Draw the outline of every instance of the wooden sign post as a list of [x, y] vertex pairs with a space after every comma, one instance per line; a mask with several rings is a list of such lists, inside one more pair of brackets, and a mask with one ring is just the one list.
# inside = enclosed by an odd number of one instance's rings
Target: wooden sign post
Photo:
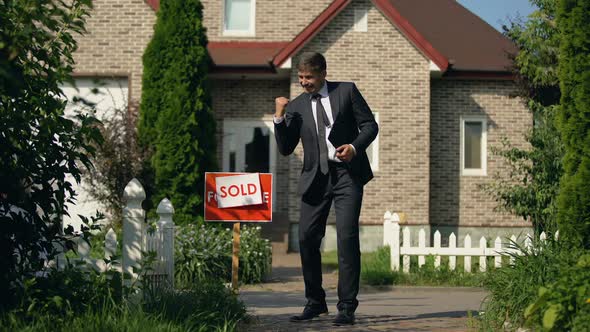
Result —
[[[207, 172], [205, 175], [205, 209], [204, 213], [206, 222], [233, 222], [232, 259], [232, 288], [237, 294], [239, 281], [238, 277], [239, 267], [240, 235], [240, 226], [241, 222], [272, 222], [272, 174], [268, 173], [260, 173], [256, 180], [260, 183], [251, 183], [244, 177], [236, 181], [229, 178], [221, 180], [217, 183], [216, 178], [221, 178], [239, 175], [247, 175], [252, 176], [252, 173], [215, 173]], [[242, 201], [249, 204], [241, 203]]]
[[232, 289], [237, 293], [239, 288], [238, 283], [239, 261], [240, 239], [240, 223], [236, 222], [233, 226], [233, 239], [232, 244], [233, 242], [232, 251]]

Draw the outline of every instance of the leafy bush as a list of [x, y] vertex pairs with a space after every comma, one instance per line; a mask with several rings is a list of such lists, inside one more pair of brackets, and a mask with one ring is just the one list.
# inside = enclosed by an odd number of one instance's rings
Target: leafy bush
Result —
[[384, 247], [380, 247], [372, 256], [361, 256], [361, 282], [370, 285], [392, 285], [395, 279], [395, 272], [390, 269], [390, 250], [388, 245]]
[[84, 189], [89, 195], [104, 205], [109, 215], [110, 224], [120, 230], [122, 226], [122, 213], [124, 206], [124, 189], [133, 178], [138, 178], [143, 184], [148, 185], [154, 182], [146, 178], [148, 174], [144, 171], [143, 166], [147, 158], [146, 152], [138, 146], [135, 118], [129, 111], [127, 107], [120, 108], [114, 107], [100, 119], [102, 123], [100, 130], [103, 137], [101, 144], [96, 144], [96, 153], [91, 159], [94, 166], [86, 172]]
[[209, 331], [220, 327], [224, 327], [229, 330], [235, 330], [237, 323], [246, 318], [246, 309], [244, 305], [231, 290], [225, 287], [222, 283], [217, 280], [205, 280], [191, 288], [185, 290], [166, 292], [157, 297], [155, 301], [146, 306], [146, 312], [158, 315], [164, 320], [191, 327], [197, 330]]
[[511, 243], [510, 247], [517, 249], [524, 255], [512, 255], [514, 262], [510, 265], [490, 271], [484, 281], [484, 286], [490, 291], [490, 295], [486, 298], [483, 305], [484, 311], [482, 323], [485, 327], [493, 329], [500, 329], [507, 323], [511, 326], [522, 326], [525, 321], [524, 314], [525, 310], [537, 297], [539, 286], [547, 285], [557, 280], [561, 267], [571, 262], [569, 254], [561, 249], [558, 242], [548, 240], [547, 242], [535, 242], [529, 250], [515, 243]]
[[529, 326], [536, 328], [551, 331], [587, 331], [590, 326], [590, 255], [588, 253], [580, 256], [576, 264], [571, 266], [564, 266], [560, 273], [557, 281], [546, 286], [541, 286], [538, 291], [538, 295], [534, 302], [528, 306], [525, 312], [525, 317]]
[[[206, 224], [177, 226], [175, 257], [176, 281], [179, 287], [190, 287], [194, 284], [210, 278], [225, 280], [229, 280], [231, 275], [232, 239], [232, 229], [224, 226]], [[250, 283], [261, 282], [270, 271], [272, 255], [269, 241], [261, 237], [259, 226], [245, 226], [241, 228], [239, 263], [239, 280], [243, 283]]]
[[64, 316], [60, 316], [44, 312], [35, 314], [31, 317], [26, 317], [14, 312], [0, 316], [0, 326], [7, 331], [29, 331], [33, 332], [78, 331], [98, 332], [107, 331], [142, 331], [146, 332], [173, 331], [235, 331], [239, 323], [247, 321], [248, 317], [243, 303], [229, 290], [220, 283], [207, 282], [191, 290], [166, 293], [159, 297], [158, 301], [142, 306], [129, 306], [125, 303], [117, 304], [108, 302], [101, 306], [84, 307], [75, 314]]
[[91, 8], [91, 0], [76, 0], [64, 2], [48, 0], [33, 1], [0, 1], [0, 20], [2, 27], [0, 34], [0, 245], [0, 265], [4, 269], [0, 276], [0, 311], [9, 309], [19, 301], [14, 295], [20, 293], [24, 280], [43, 268], [43, 256], [51, 257], [54, 253], [52, 241], [61, 235], [61, 218], [68, 213], [66, 203], [75, 202], [76, 194], [66, 176], [71, 175], [76, 181], [80, 181], [80, 165], [91, 167], [88, 157], [94, 152], [92, 142], [100, 142], [100, 134], [95, 127], [96, 118], [80, 114], [70, 119], [64, 115], [65, 104], [60, 87], [63, 83], [72, 81], [73, 53], [78, 47], [74, 35], [85, 33], [84, 26]]

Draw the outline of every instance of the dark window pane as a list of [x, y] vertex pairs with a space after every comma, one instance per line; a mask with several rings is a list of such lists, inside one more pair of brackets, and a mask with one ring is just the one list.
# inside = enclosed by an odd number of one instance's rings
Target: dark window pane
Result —
[[245, 145], [246, 152], [245, 161], [246, 162], [245, 169], [246, 172], [254, 172], [269, 173], [269, 152], [270, 140], [269, 142], [270, 135], [268, 130], [265, 136], [263, 128], [257, 127], [253, 129], [254, 131], [253, 140]]
[[464, 125], [464, 168], [469, 169], [481, 169], [481, 155], [482, 129], [482, 122], [468, 122], [466, 121]]
[[235, 151], [231, 151], [229, 155], [229, 171], [231, 172], [235, 172], [236, 170], [236, 153]]

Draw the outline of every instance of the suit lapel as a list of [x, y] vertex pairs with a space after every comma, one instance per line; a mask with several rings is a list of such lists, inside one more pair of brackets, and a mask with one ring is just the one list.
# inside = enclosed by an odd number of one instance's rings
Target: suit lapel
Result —
[[339, 113], [340, 108], [339, 106], [340, 100], [338, 92], [336, 91], [337, 83], [329, 82], [327, 82], [328, 86], [328, 91], [331, 109], [334, 123], [336, 123], [336, 120]]

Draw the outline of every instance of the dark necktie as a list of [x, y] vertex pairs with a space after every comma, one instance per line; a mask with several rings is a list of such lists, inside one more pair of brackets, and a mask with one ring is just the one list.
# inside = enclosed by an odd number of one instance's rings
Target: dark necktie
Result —
[[323, 174], [328, 174], [328, 150], [326, 142], [326, 127], [330, 127], [330, 122], [323, 106], [321, 102], [321, 94], [314, 94], [313, 97], [316, 101], [316, 120], [318, 132], [319, 159], [320, 163], [320, 169]]

